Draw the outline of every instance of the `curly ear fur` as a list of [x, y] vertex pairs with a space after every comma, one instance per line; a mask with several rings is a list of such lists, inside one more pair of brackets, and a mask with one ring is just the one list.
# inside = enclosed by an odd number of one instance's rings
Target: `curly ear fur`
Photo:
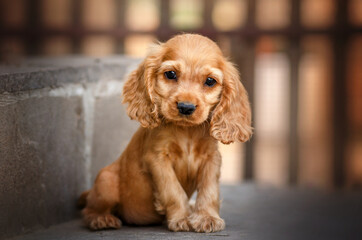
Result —
[[131, 119], [139, 121], [142, 127], [147, 128], [152, 128], [157, 127], [160, 123], [160, 119], [158, 114], [158, 110], [154, 100], [155, 96], [154, 93], [154, 89], [156, 74], [156, 69], [159, 64], [161, 55], [160, 53], [161, 49], [161, 43], [156, 45], [152, 46], [151, 50], [149, 54], [136, 70], [132, 72], [125, 83], [123, 90], [123, 103], [128, 103], [127, 113]]
[[224, 68], [224, 73], [223, 90], [220, 101], [214, 110], [211, 120], [211, 127], [210, 132], [213, 137], [225, 144], [228, 144], [237, 141], [245, 142], [252, 136], [251, 117], [251, 111], [247, 93], [240, 81], [239, 74], [235, 67], [230, 62], [226, 62]]

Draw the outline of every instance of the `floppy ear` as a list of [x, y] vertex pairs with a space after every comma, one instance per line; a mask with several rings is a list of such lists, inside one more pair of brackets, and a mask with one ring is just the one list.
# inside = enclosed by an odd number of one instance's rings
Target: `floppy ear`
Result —
[[240, 81], [239, 74], [235, 67], [229, 62], [225, 62], [224, 69], [223, 90], [219, 104], [216, 107], [213, 112], [211, 120], [211, 126], [210, 130], [211, 136], [225, 144], [228, 144], [237, 141], [245, 142], [252, 136], [251, 117], [251, 111], [247, 93]]
[[157, 107], [155, 103], [154, 88], [156, 77], [156, 69], [159, 64], [160, 58], [162, 57], [160, 53], [161, 49], [161, 44], [153, 45], [149, 54], [143, 62], [139, 65], [138, 69], [134, 70], [130, 75], [123, 88], [123, 103], [128, 103], [127, 112], [130, 118], [139, 121], [142, 127], [147, 128], [152, 128], [157, 127], [160, 123], [160, 119], [158, 113]]

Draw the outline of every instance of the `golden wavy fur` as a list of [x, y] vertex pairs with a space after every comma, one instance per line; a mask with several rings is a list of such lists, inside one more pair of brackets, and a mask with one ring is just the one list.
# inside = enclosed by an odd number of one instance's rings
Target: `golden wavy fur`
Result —
[[[85, 207], [82, 212], [86, 225], [92, 230], [121, 227], [121, 222], [138, 225], [159, 224], [166, 218], [168, 227], [172, 231], [181, 231], [212, 232], [224, 229], [225, 224], [219, 215], [219, 180], [221, 160], [217, 142], [230, 143], [236, 141], [247, 141], [252, 133], [250, 108], [247, 94], [239, 79], [239, 75], [233, 64], [227, 61], [216, 44], [207, 38], [196, 34], [181, 34], [166, 42], [152, 46], [149, 54], [136, 70], [131, 73], [124, 87], [123, 102], [128, 104], [127, 112], [130, 117], [140, 122], [141, 126], [135, 134], [126, 149], [118, 160], [100, 171], [92, 189], [82, 194], [79, 201]], [[191, 207], [189, 200], [194, 191], [198, 192], [195, 205]], [[185, 103], [186, 110], [181, 110], [181, 103]]]

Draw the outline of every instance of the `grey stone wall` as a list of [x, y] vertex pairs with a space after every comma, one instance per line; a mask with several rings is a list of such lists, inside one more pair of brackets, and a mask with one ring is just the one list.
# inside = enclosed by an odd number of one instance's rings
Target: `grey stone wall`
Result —
[[79, 214], [75, 206], [76, 199], [80, 193], [90, 187], [99, 169], [112, 162], [120, 155], [138, 126], [138, 122], [130, 121], [121, 102], [121, 92], [124, 80], [131, 70], [135, 69], [140, 61], [119, 56], [105, 59], [74, 57], [47, 59], [28, 59], [12, 65], [0, 65], [0, 238], [7, 237], [28, 232], [72, 219]]

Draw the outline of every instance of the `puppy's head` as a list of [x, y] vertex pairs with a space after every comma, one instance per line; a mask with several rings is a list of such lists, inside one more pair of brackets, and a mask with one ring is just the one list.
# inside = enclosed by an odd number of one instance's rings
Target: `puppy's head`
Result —
[[209, 122], [210, 126], [210, 134], [216, 139], [224, 143], [230, 143], [237, 140], [242, 141], [248, 140], [252, 133], [250, 108], [247, 94], [239, 79], [238, 72], [232, 64], [225, 59], [217, 45], [208, 38], [193, 34], [183, 34], [175, 37], [164, 43], [152, 46], [149, 54], [136, 71], [132, 72], [124, 87], [124, 102], [129, 104], [127, 110], [130, 117], [139, 121], [143, 127], [150, 128], [156, 127], [163, 121], [183, 126], [191, 126]]

